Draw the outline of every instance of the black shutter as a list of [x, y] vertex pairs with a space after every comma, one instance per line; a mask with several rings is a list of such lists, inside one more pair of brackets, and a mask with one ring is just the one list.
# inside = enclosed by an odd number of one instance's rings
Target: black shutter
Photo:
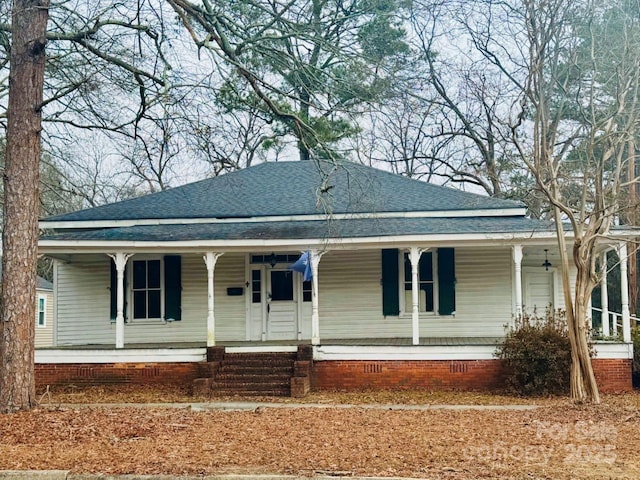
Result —
[[110, 318], [112, 322], [115, 322], [117, 314], [117, 274], [114, 260], [109, 259], [110, 265]]
[[399, 315], [399, 274], [398, 257], [399, 253], [398, 249], [382, 249], [382, 282], [383, 304], [383, 315], [388, 316], [395, 316]]
[[165, 319], [176, 321], [181, 321], [181, 257], [168, 255], [164, 257], [165, 296]]
[[451, 315], [456, 310], [455, 303], [455, 257], [453, 248], [439, 248], [437, 252], [438, 254], [438, 285], [439, 315]]

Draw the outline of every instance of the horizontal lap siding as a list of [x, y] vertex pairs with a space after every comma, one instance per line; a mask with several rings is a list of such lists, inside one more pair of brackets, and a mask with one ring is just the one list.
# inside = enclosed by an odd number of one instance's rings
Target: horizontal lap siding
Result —
[[511, 249], [507, 248], [459, 248], [455, 250], [456, 275], [456, 316], [421, 320], [421, 336], [500, 336], [505, 334], [505, 325], [511, 321], [512, 303]]
[[[246, 340], [246, 302], [245, 297], [248, 293], [245, 276], [245, 254], [230, 254], [221, 255], [217, 262], [215, 272], [215, 297], [216, 339], [221, 341], [238, 340]], [[243, 296], [228, 296], [227, 288], [243, 288]], [[205, 271], [205, 294], [203, 298], [206, 305], [206, 268]]]
[[406, 337], [411, 335], [411, 322], [394, 317], [385, 318], [382, 314], [381, 265], [381, 250], [370, 251], [357, 251], [329, 252], [322, 257], [319, 266], [319, 306], [321, 338], [345, 338]]
[[115, 343], [115, 328], [110, 321], [110, 259], [105, 255], [104, 259], [99, 260], [83, 261], [77, 256], [70, 262], [58, 262], [57, 273], [57, 286], [58, 296], [57, 315], [58, 319], [57, 332], [57, 345], [90, 344], [104, 344]]
[[[58, 345], [107, 344], [115, 343], [115, 326], [110, 319], [110, 258], [106, 257], [102, 260], [82, 261], [80, 256], [70, 263], [59, 262], [58, 271]], [[206, 342], [207, 296], [207, 271], [201, 255], [182, 256], [182, 321], [153, 325], [128, 323], [125, 327], [125, 343], [198, 342]], [[245, 296], [227, 297], [227, 286], [244, 286], [244, 255], [223, 255], [217, 262], [215, 276], [215, 304], [217, 335], [219, 339], [245, 339]]]

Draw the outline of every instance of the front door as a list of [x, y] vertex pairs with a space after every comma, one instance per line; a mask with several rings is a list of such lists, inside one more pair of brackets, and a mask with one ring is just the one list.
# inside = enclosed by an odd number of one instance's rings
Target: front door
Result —
[[267, 340], [292, 340], [297, 338], [297, 297], [294, 279], [294, 274], [291, 270], [279, 269], [272, 269], [267, 271], [268, 276], [267, 291]]
[[539, 316], [545, 315], [547, 308], [554, 309], [554, 272], [541, 269], [525, 271], [524, 276], [524, 293], [523, 297], [525, 309], [531, 313], [535, 310]]

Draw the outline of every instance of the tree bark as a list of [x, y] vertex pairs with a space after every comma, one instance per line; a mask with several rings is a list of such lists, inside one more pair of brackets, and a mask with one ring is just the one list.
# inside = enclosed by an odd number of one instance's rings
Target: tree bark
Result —
[[0, 311], [0, 411], [7, 412], [30, 409], [35, 403], [34, 354], [36, 275], [39, 207], [39, 163], [41, 144], [41, 113], [44, 81], [46, 30], [48, 15], [49, 0], [14, 0], [12, 11], [12, 41], [10, 64], [7, 141], [4, 182], [4, 208], [2, 274], [2, 305]]

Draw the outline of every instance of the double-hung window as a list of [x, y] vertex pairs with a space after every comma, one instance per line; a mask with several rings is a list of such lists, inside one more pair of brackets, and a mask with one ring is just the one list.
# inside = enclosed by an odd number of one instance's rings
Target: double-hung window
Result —
[[158, 259], [151, 259], [147, 260], [132, 260], [132, 281], [131, 285], [132, 299], [132, 307], [133, 321], [146, 320], [161, 320], [163, 317], [162, 285], [163, 281], [162, 268], [162, 262]]
[[[181, 298], [182, 294], [181, 271], [181, 257], [177, 255], [166, 255], [162, 257], [155, 257], [145, 256], [135, 257], [126, 264], [123, 286], [124, 293], [124, 315], [126, 323], [133, 322], [148, 323], [181, 321], [182, 315]], [[110, 262], [110, 314], [111, 322], [115, 322], [117, 314], [117, 274], [114, 262]]]
[[36, 313], [37, 327], [46, 327], [46, 297], [43, 295], [38, 295], [37, 309]]
[[[418, 274], [418, 291], [419, 311], [433, 313], [435, 310], [435, 301], [434, 294], [435, 290], [434, 279], [434, 265], [432, 252], [424, 252], [421, 256], [419, 263]], [[412, 266], [408, 254], [405, 252], [403, 257], [404, 263], [404, 280], [402, 284], [404, 288], [404, 311], [409, 313], [412, 309]]]
[[[456, 296], [455, 259], [455, 252], [453, 248], [442, 247], [425, 252], [421, 256], [418, 269], [418, 291], [419, 311], [441, 315], [455, 315]], [[382, 287], [382, 300], [383, 316], [396, 316], [411, 313], [412, 309], [412, 268], [407, 254], [399, 249], [382, 249], [381, 253]]]

